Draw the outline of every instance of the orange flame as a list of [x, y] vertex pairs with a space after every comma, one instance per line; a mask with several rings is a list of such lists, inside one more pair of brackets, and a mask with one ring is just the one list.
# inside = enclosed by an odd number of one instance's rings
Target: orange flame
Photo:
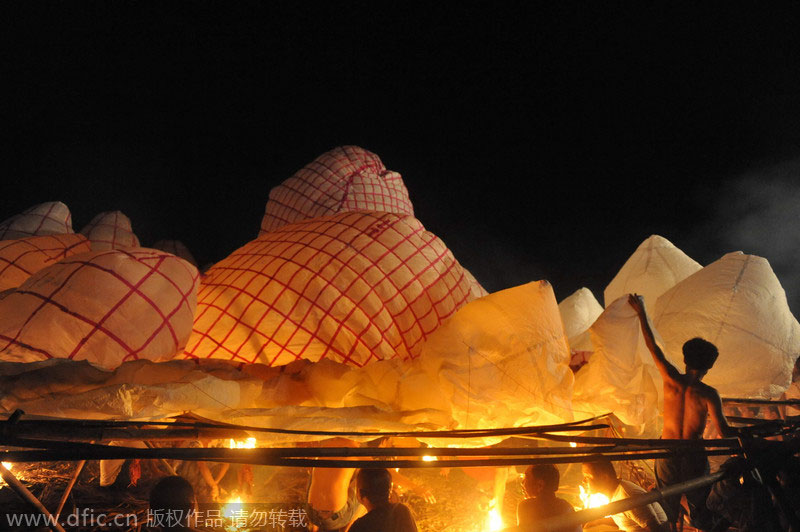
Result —
[[580, 486], [580, 498], [583, 504], [583, 508], [593, 508], [609, 504], [610, 500], [606, 495], [599, 493], [591, 493], [585, 490], [583, 486]]

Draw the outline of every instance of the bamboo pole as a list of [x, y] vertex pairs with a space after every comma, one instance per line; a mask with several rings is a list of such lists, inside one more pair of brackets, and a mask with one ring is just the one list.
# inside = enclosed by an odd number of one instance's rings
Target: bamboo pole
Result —
[[0, 463], [0, 474], [10, 488], [18, 494], [21, 498], [44, 516], [47, 527], [56, 532], [65, 532], [65, 530], [59, 525], [57, 521], [42, 503], [19, 481], [13, 473]]
[[483, 437], [534, 434], [545, 432], [569, 432], [595, 430], [608, 428], [607, 424], [586, 425], [599, 417], [561, 424], [493, 429], [469, 429], [425, 431], [396, 431], [380, 432], [299, 430], [259, 427], [233, 424], [197, 422], [176, 422], [156, 421], [152, 422], [96, 420], [58, 419], [18, 419], [12, 423], [10, 418], [6, 423], [0, 422], [0, 436], [27, 426], [48, 426], [62, 433], [66, 430], [78, 430], [164, 426], [172, 428], [209, 429], [223, 429], [295, 435], [362, 437], [378, 438], [384, 436], [408, 437], [475, 438]]
[[800, 400], [795, 399], [779, 400], [751, 399], [743, 398], [722, 398], [722, 403], [754, 404], [755, 405], [785, 405], [800, 406]]
[[624, 438], [581, 436], [570, 436], [545, 433], [536, 436], [537, 439], [542, 439], [561, 442], [570, 442], [592, 444], [621, 444], [630, 445], [649, 446], [653, 445], [667, 447], [730, 447], [736, 445], [738, 441], [736, 438], [702, 439], [691, 440], [675, 439], [646, 439]]
[[700, 477], [684, 482], [659, 489], [657, 488], [645, 493], [639, 494], [629, 498], [613, 502], [603, 506], [557, 516], [545, 519], [533, 525], [504, 528], [501, 532], [547, 532], [573, 528], [588, 522], [656, 502], [662, 503], [665, 498], [683, 493], [715, 483], [725, 476], [726, 472], [721, 471], [716, 473]]
[[[645, 440], [639, 445], [616, 445], [612, 444], [593, 446], [569, 447], [503, 447], [495, 446], [475, 448], [411, 447], [316, 447], [311, 446], [263, 448], [282, 458], [295, 457], [366, 457], [389, 456], [490, 456], [517, 455], [578, 454], [590, 454], [598, 452], [638, 452], [660, 450], [687, 451], [699, 451], [711, 448], [739, 449], [740, 443], [735, 438], [726, 440]], [[91, 452], [106, 449], [108, 445], [94, 445], [82, 442], [67, 442], [51, 440], [38, 440], [18, 438], [0, 439], [0, 443], [16, 447], [38, 448], [50, 450], [63, 449]], [[131, 449], [130, 447], [114, 446], [119, 449]], [[180, 448], [159, 448], [163, 449], [182, 449]], [[155, 448], [152, 444], [147, 446], [151, 448]]]
[[[593, 460], [598, 458], [574, 449], [571, 455], [543, 457], [520, 456], [515, 458], [501, 458], [433, 461], [388, 459], [376, 460], [294, 458], [290, 457], [297, 448], [267, 448], [245, 449], [207, 448], [165, 448], [147, 449], [112, 446], [90, 446], [84, 444], [71, 448], [49, 449], [28, 451], [7, 451], [0, 454], [0, 459], [11, 462], [62, 461], [88, 459], [151, 459], [158, 458], [207, 461], [295, 467], [342, 468], [375, 467], [395, 468], [490, 467], [537, 464], [580, 463]], [[622, 460], [664, 458], [684, 454], [700, 453], [711, 456], [741, 454], [739, 449], [726, 449], [708, 450], [698, 447], [697, 449], [641, 451], [632, 453], [610, 452], [595, 453], [612, 460]], [[389, 449], [397, 452], [401, 449]]]
[[75, 471], [71, 477], [69, 482], [59, 502], [59, 504], [55, 513], [56, 519], [58, 519], [65, 505], [69, 495], [77, 480], [84, 466], [85, 466], [86, 460], [82, 460], [78, 462]]
[[17, 425], [0, 429], [0, 442], [9, 438], [49, 439], [63, 441], [114, 441], [147, 440], [153, 441], [172, 440], [191, 440], [229, 438], [240, 439], [250, 436], [247, 432], [237, 429], [221, 428], [217, 429], [201, 428], [176, 428], [166, 427], [162, 428], [88, 427], [61, 425], [54, 425], [46, 423], [38, 424], [19, 422]]

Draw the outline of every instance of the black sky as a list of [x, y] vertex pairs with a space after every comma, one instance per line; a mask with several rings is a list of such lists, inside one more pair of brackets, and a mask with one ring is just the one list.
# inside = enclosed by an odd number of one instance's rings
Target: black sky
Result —
[[318, 155], [338, 145], [357, 144], [378, 154], [389, 169], [402, 173], [419, 219], [450, 246], [457, 258], [491, 291], [546, 277], [560, 299], [587, 285], [602, 303], [602, 290], [641, 241], [655, 233], [667, 238], [704, 265], [735, 249], [768, 257], [784, 283], [795, 311], [800, 310], [800, 276], [794, 272], [800, 244], [800, 43], [798, 9], [787, 3], [674, 7], [637, 2], [447, 3], [391, 8], [375, 3], [236, 2], [24, 2], [2, 4], [2, 102], [0, 106], [0, 171], [3, 175], [0, 220], [43, 201], [60, 200], [70, 206], [76, 231], [100, 211], [123, 210], [145, 246], [165, 237], [183, 240], [202, 264], [218, 260], [256, 236], [269, 190]]

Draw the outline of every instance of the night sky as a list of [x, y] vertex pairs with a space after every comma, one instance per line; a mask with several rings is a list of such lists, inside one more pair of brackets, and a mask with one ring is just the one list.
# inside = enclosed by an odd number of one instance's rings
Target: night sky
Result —
[[76, 232], [100, 211], [122, 210], [145, 246], [165, 238], [183, 240], [202, 265], [219, 260], [257, 235], [269, 190], [326, 150], [351, 143], [377, 153], [389, 169], [402, 173], [419, 220], [447, 243], [459, 260], [490, 292], [541, 278], [551, 280], [559, 300], [587, 285], [602, 304], [602, 291], [635, 248], [652, 233], [664, 236], [704, 266], [736, 249], [768, 258], [782, 281], [796, 316], [800, 310], [800, 85], [800, 9], [778, 2], [753, 4], [750, 10], [718, 3], [711, 8], [658, 6], [640, 2], [440, 3], [389, 9], [377, 3], [171, 2], [22, 2], [1, 4], [0, 138], [0, 221], [40, 202], [60, 200], [70, 207]]

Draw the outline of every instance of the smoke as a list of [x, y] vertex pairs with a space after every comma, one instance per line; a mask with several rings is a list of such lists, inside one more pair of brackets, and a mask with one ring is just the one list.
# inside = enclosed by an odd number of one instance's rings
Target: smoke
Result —
[[728, 251], [738, 251], [763, 257], [768, 260], [785, 290], [793, 313], [797, 316], [800, 309], [800, 212], [800, 158], [745, 173], [734, 180], [730, 186], [726, 186], [715, 207], [715, 216], [709, 226], [710, 234], [717, 241], [719, 248]]

